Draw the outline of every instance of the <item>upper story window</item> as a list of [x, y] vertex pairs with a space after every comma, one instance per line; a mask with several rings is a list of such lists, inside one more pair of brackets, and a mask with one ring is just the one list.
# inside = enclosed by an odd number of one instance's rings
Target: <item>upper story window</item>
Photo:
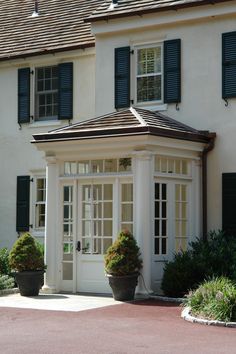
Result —
[[57, 119], [58, 115], [58, 66], [50, 66], [48, 67], [44, 67], [36, 68], [36, 75], [35, 110], [35, 116], [36, 120], [44, 120]]
[[153, 46], [155, 47], [138, 48], [136, 52], [137, 61], [136, 72], [136, 99], [137, 103], [146, 102], [161, 101], [163, 96], [162, 91], [162, 46]]
[[[18, 124], [28, 123], [32, 120], [44, 120], [43, 121], [55, 119], [64, 120], [69, 120], [73, 118], [73, 63], [62, 63], [62, 64], [50, 66], [33, 68], [22, 68], [18, 70]], [[33, 80], [36, 84], [31, 88]], [[32, 75], [34, 76], [32, 81]], [[34, 103], [34, 109], [33, 106], [33, 101]]]
[[[179, 103], [181, 100], [181, 43], [180, 39], [174, 39], [151, 45], [141, 46], [137, 46], [134, 51], [130, 46], [115, 49], [115, 109], [127, 108], [134, 103], [138, 105], [147, 104], [155, 105], [165, 103]], [[131, 72], [133, 73], [131, 81]]]

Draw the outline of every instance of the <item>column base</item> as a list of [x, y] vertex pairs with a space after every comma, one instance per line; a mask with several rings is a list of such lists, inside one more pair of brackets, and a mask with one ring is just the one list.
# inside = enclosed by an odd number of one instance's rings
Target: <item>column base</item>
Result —
[[42, 293], [47, 294], [56, 294], [58, 292], [55, 286], [44, 285], [41, 290]]

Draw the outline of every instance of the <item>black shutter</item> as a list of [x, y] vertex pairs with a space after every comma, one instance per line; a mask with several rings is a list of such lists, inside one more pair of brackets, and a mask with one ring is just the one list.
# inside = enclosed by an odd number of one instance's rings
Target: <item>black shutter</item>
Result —
[[236, 173], [224, 173], [222, 176], [222, 229], [228, 233], [236, 235]]
[[180, 38], [175, 40], [164, 41], [164, 103], [177, 103], [181, 101], [181, 42]]
[[59, 80], [58, 105], [58, 119], [72, 119], [73, 117], [73, 63], [72, 62], [68, 63], [59, 64], [59, 72], [58, 74]]
[[222, 35], [222, 98], [225, 98], [236, 97], [236, 32], [229, 32], [231, 33], [226, 33]]
[[116, 109], [121, 108], [126, 108], [130, 107], [130, 47], [122, 47], [120, 48], [116, 48], [115, 51], [115, 107]]
[[30, 121], [30, 68], [20, 68], [22, 69], [18, 69], [18, 122], [19, 124], [24, 123], [26, 123]]
[[17, 200], [16, 221], [16, 230], [19, 232], [25, 231], [29, 231], [29, 214], [30, 192], [30, 176], [17, 176]]

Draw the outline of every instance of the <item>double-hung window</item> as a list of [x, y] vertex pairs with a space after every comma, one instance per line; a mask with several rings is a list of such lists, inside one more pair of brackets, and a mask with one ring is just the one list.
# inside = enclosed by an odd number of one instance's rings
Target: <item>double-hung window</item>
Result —
[[136, 103], [152, 102], [154, 101], [161, 102], [163, 97], [162, 88], [162, 45], [146, 47], [136, 49], [136, 88], [135, 92], [136, 96]]
[[179, 103], [181, 99], [181, 39], [167, 40], [162, 43], [155, 43], [147, 45], [132, 47], [128, 47], [115, 48], [115, 109], [127, 108], [134, 103], [139, 106], [147, 104], [152, 105], [167, 103]]
[[50, 66], [31, 68], [22, 68], [18, 69], [18, 124], [27, 123], [34, 121], [42, 121], [60, 119], [69, 120], [73, 118], [73, 63], [71, 62]]
[[35, 95], [35, 116], [36, 120], [44, 120], [57, 119], [58, 115], [58, 66], [50, 66], [44, 67], [36, 68], [36, 72]]

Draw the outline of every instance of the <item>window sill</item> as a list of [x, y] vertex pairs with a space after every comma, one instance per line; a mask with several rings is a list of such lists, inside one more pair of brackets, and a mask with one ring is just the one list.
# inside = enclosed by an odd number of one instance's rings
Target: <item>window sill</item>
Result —
[[56, 120], [50, 120], [48, 121], [35, 121], [30, 124], [29, 123], [29, 128], [37, 128], [48, 127], [52, 126], [52, 127], [64, 125], [62, 124], [65, 123], [62, 119], [62, 121]]
[[152, 105], [148, 104], [150, 105], [140, 104], [136, 104], [135, 107], [144, 109], [154, 111], [166, 111], [168, 107], [168, 105], [166, 104], [154, 104]]

